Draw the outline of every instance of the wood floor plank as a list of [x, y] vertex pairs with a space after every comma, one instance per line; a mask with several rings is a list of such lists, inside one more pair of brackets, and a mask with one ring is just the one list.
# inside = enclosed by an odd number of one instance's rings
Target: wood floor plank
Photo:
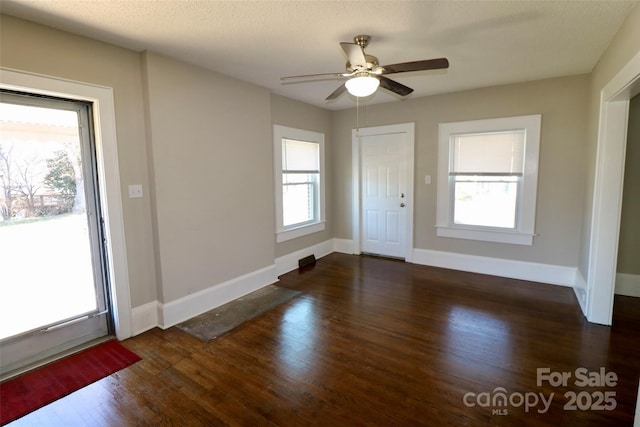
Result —
[[[122, 343], [144, 359], [140, 362], [16, 421], [15, 425], [135, 426], [139, 425], [218, 426], [486, 426], [632, 426], [640, 371], [640, 299], [616, 296], [613, 327], [587, 323], [570, 288], [409, 264], [380, 258], [333, 254], [319, 260], [314, 267], [282, 275], [278, 285], [301, 291], [300, 295], [206, 344], [175, 328], [149, 331]], [[543, 405], [479, 405], [478, 396], [494, 396], [497, 389], [512, 397], [553, 396], [546, 411]], [[615, 410], [567, 410], [571, 393], [582, 394], [583, 403], [604, 391], [615, 392]], [[615, 386], [582, 387], [575, 384], [576, 368], [597, 372], [602, 368], [619, 376]], [[569, 372], [573, 375], [566, 385], [537, 384], [537, 368], [548, 368], [554, 372]], [[473, 396], [471, 407], [465, 403], [465, 396]]]

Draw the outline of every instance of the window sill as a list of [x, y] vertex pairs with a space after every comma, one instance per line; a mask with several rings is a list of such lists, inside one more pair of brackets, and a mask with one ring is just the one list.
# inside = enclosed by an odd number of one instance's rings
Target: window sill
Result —
[[519, 245], [532, 246], [535, 234], [515, 231], [511, 231], [491, 229], [469, 228], [462, 227], [442, 226], [436, 225], [438, 237], [458, 238], [461, 239], [485, 241], [490, 242], [503, 243]]
[[286, 230], [281, 230], [276, 233], [276, 242], [278, 243], [294, 239], [300, 237], [318, 232], [325, 230], [325, 221], [321, 221], [321, 222], [305, 225], [299, 227]]

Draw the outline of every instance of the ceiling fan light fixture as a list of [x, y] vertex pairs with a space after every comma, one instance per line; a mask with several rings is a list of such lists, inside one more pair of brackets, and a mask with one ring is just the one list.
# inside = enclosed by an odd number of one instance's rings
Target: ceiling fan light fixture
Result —
[[345, 85], [349, 93], [354, 96], [359, 97], [366, 97], [374, 93], [377, 89], [380, 83], [379, 79], [366, 75], [368, 76], [360, 76], [352, 78], [346, 81]]

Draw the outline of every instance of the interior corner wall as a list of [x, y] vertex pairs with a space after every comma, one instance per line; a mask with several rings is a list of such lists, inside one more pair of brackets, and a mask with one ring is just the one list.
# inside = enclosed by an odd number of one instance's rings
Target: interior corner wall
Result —
[[270, 94], [267, 89], [156, 54], [147, 52], [145, 56], [147, 109], [147, 121], [149, 125], [155, 208], [158, 253], [162, 284], [162, 304], [168, 303], [272, 265], [274, 261], [274, 234], [273, 153], [271, 137]]
[[[146, 153], [140, 57], [136, 52], [58, 30], [6, 15], [0, 15], [0, 66], [43, 75], [109, 87], [113, 89], [115, 106], [117, 146], [122, 194], [127, 194], [126, 185], [131, 184], [141, 184], [145, 190], [149, 188]], [[150, 204], [148, 198], [136, 199], [123, 198], [122, 205], [126, 240], [131, 303], [134, 307], [156, 300], [156, 282], [153, 252], [154, 240], [150, 223]]]
[[279, 257], [323, 243], [333, 238], [333, 223], [331, 215], [332, 199], [333, 174], [331, 157], [332, 153], [331, 128], [331, 115], [330, 111], [272, 93], [271, 98], [271, 108], [272, 124], [285, 126], [317, 132], [324, 134], [325, 138], [324, 150], [325, 154], [324, 172], [325, 176], [325, 187], [326, 229], [320, 232], [275, 244], [275, 256]]
[[[588, 75], [578, 75], [426, 97], [360, 108], [360, 123], [362, 127], [414, 122], [416, 127], [414, 201], [414, 248], [570, 267], [574, 269], [577, 263], [584, 193], [585, 161], [584, 149]], [[436, 216], [438, 133], [438, 123], [524, 115], [541, 114], [542, 120], [535, 236], [533, 246], [524, 246], [437, 237], [435, 228]], [[334, 178], [339, 185], [334, 185], [334, 234], [336, 238], [351, 239], [351, 181], [351, 131], [356, 125], [356, 111], [351, 109], [333, 112]], [[431, 176], [431, 184], [425, 184], [426, 175]]]

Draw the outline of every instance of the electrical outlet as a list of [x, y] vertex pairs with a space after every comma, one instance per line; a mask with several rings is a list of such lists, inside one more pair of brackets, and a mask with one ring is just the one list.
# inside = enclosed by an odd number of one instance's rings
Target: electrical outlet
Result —
[[143, 196], [143, 192], [142, 185], [129, 185], [128, 188], [129, 198], [142, 198]]

